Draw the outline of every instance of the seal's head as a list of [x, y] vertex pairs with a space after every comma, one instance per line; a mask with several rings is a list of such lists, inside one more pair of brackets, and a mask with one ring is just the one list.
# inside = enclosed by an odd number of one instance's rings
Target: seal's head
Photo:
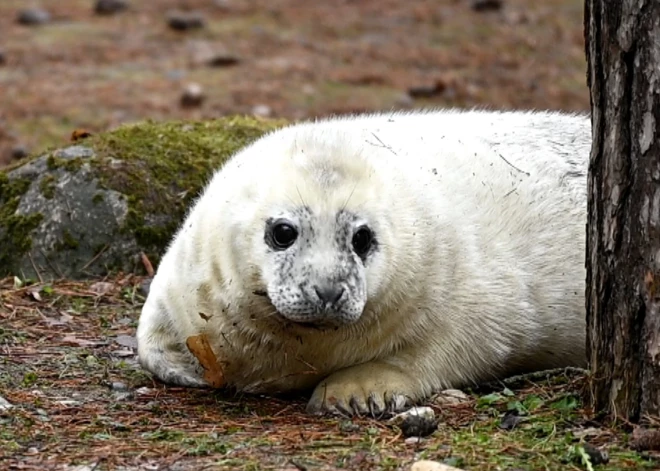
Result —
[[252, 285], [244, 289], [266, 296], [279, 317], [287, 321], [315, 327], [340, 326], [354, 323], [361, 318], [368, 299], [376, 294], [383, 281], [381, 268], [384, 262], [383, 242], [387, 242], [390, 229], [387, 219], [379, 214], [380, 187], [368, 162], [359, 155], [359, 146], [343, 144], [341, 135], [308, 136], [300, 132], [279, 148], [272, 146], [266, 150], [256, 146], [250, 152], [270, 152], [271, 161], [251, 170], [257, 173], [249, 179], [250, 185], [241, 191], [243, 197], [234, 212], [240, 211], [240, 217], [231, 217], [233, 227], [229, 236], [234, 246], [232, 253], [234, 271], [241, 272], [241, 280], [252, 279]]

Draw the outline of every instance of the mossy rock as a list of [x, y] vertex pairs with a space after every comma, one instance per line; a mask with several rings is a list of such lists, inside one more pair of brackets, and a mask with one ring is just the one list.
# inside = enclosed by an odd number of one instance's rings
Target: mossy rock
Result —
[[147, 122], [129, 125], [85, 139], [82, 144], [60, 149], [29, 160], [19, 166], [0, 172], [0, 276], [16, 275], [23, 278], [42, 279], [66, 278], [77, 279], [102, 276], [115, 272], [143, 273], [144, 268], [139, 258], [142, 251], [156, 265], [192, 202], [217, 168], [238, 150], [268, 132], [282, 126], [284, 122], [241, 117], [232, 117], [198, 122]]

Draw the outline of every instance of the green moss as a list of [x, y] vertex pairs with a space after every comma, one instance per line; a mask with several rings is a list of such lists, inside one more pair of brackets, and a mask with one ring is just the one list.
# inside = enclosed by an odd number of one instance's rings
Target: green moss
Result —
[[56, 178], [52, 175], [47, 175], [42, 178], [40, 185], [40, 189], [43, 196], [48, 199], [53, 199], [55, 192], [55, 187], [54, 182], [55, 184]]
[[46, 158], [47, 166], [49, 170], [55, 170], [61, 168], [71, 172], [78, 170], [83, 164], [83, 160], [78, 157], [70, 159], [66, 159], [57, 157], [52, 153]]
[[20, 197], [28, 191], [31, 181], [26, 178], [9, 179], [5, 173], [0, 173], [0, 246], [4, 248], [0, 253], [0, 267], [10, 267], [9, 254], [24, 253], [31, 249], [32, 241], [29, 235], [31, 231], [37, 227], [43, 217], [41, 214], [20, 215], [15, 214], [20, 202]]
[[56, 248], [58, 250], [74, 250], [79, 247], [79, 242], [73, 237], [69, 231], [65, 229], [63, 232], [61, 240], [57, 243]]
[[[230, 117], [215, 120], [196, 122], [147, 122], [121, 127], [114, 131], [95, 135], [85, 141], [85, 145], [91, 146], [98, 156], [90, 162], [95, 168], [102, 187], [114, 190], [126, 195], [129, 208], [123, 229], [134, 234], [139, 244], [146, 250], [156, 254], [161, 253], [183, 218], [186, 210], [203, 187], [214, 170], [223, 164], [225, 160], [242, 147], [268, 132], [282, 126], [285, 122], [242, 117]], [[149, 224], [147, 215], [156, 217], [160, 214], [176, 216], [166, 224]], [[116, 160], [123, 162], [117, 166]]]
[[92, 199], [92, 201], [94, 204], [98, 204], [102, 202], [103, 202], [104, 198], [102, 193], [96, 193]]

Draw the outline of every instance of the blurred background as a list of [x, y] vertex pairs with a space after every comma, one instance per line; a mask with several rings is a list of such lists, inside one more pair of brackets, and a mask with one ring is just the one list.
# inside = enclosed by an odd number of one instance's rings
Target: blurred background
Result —
[[75, 128], [98, 132], [128, 122], [149, 119], [203, 119], [238, 113], [297, 119], [351, 112], [443, 106], [540, 109], [589, 110], [582, 18], [584, 0], [73, 0], [0, 0], [0, 167], [46, 147], [67, 145]]

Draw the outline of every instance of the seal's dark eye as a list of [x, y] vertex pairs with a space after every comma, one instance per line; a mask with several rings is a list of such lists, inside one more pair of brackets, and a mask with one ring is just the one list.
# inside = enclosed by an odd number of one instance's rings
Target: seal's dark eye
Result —
[[271, 238], [275, 249], [283, 250], [291, 246], [295, 241], [298, 235], [297, 231], [291, 224], [285, 223], [277, 223], [272, 227], [271, 234]]
[[371, 231], [368, 227], [362, 227], [357, 230], [353, 236], [352, 242], [353, 248], [358, 256], [363, 257], [367, 254], [372, 245], [373, 239], [373, 235]]

